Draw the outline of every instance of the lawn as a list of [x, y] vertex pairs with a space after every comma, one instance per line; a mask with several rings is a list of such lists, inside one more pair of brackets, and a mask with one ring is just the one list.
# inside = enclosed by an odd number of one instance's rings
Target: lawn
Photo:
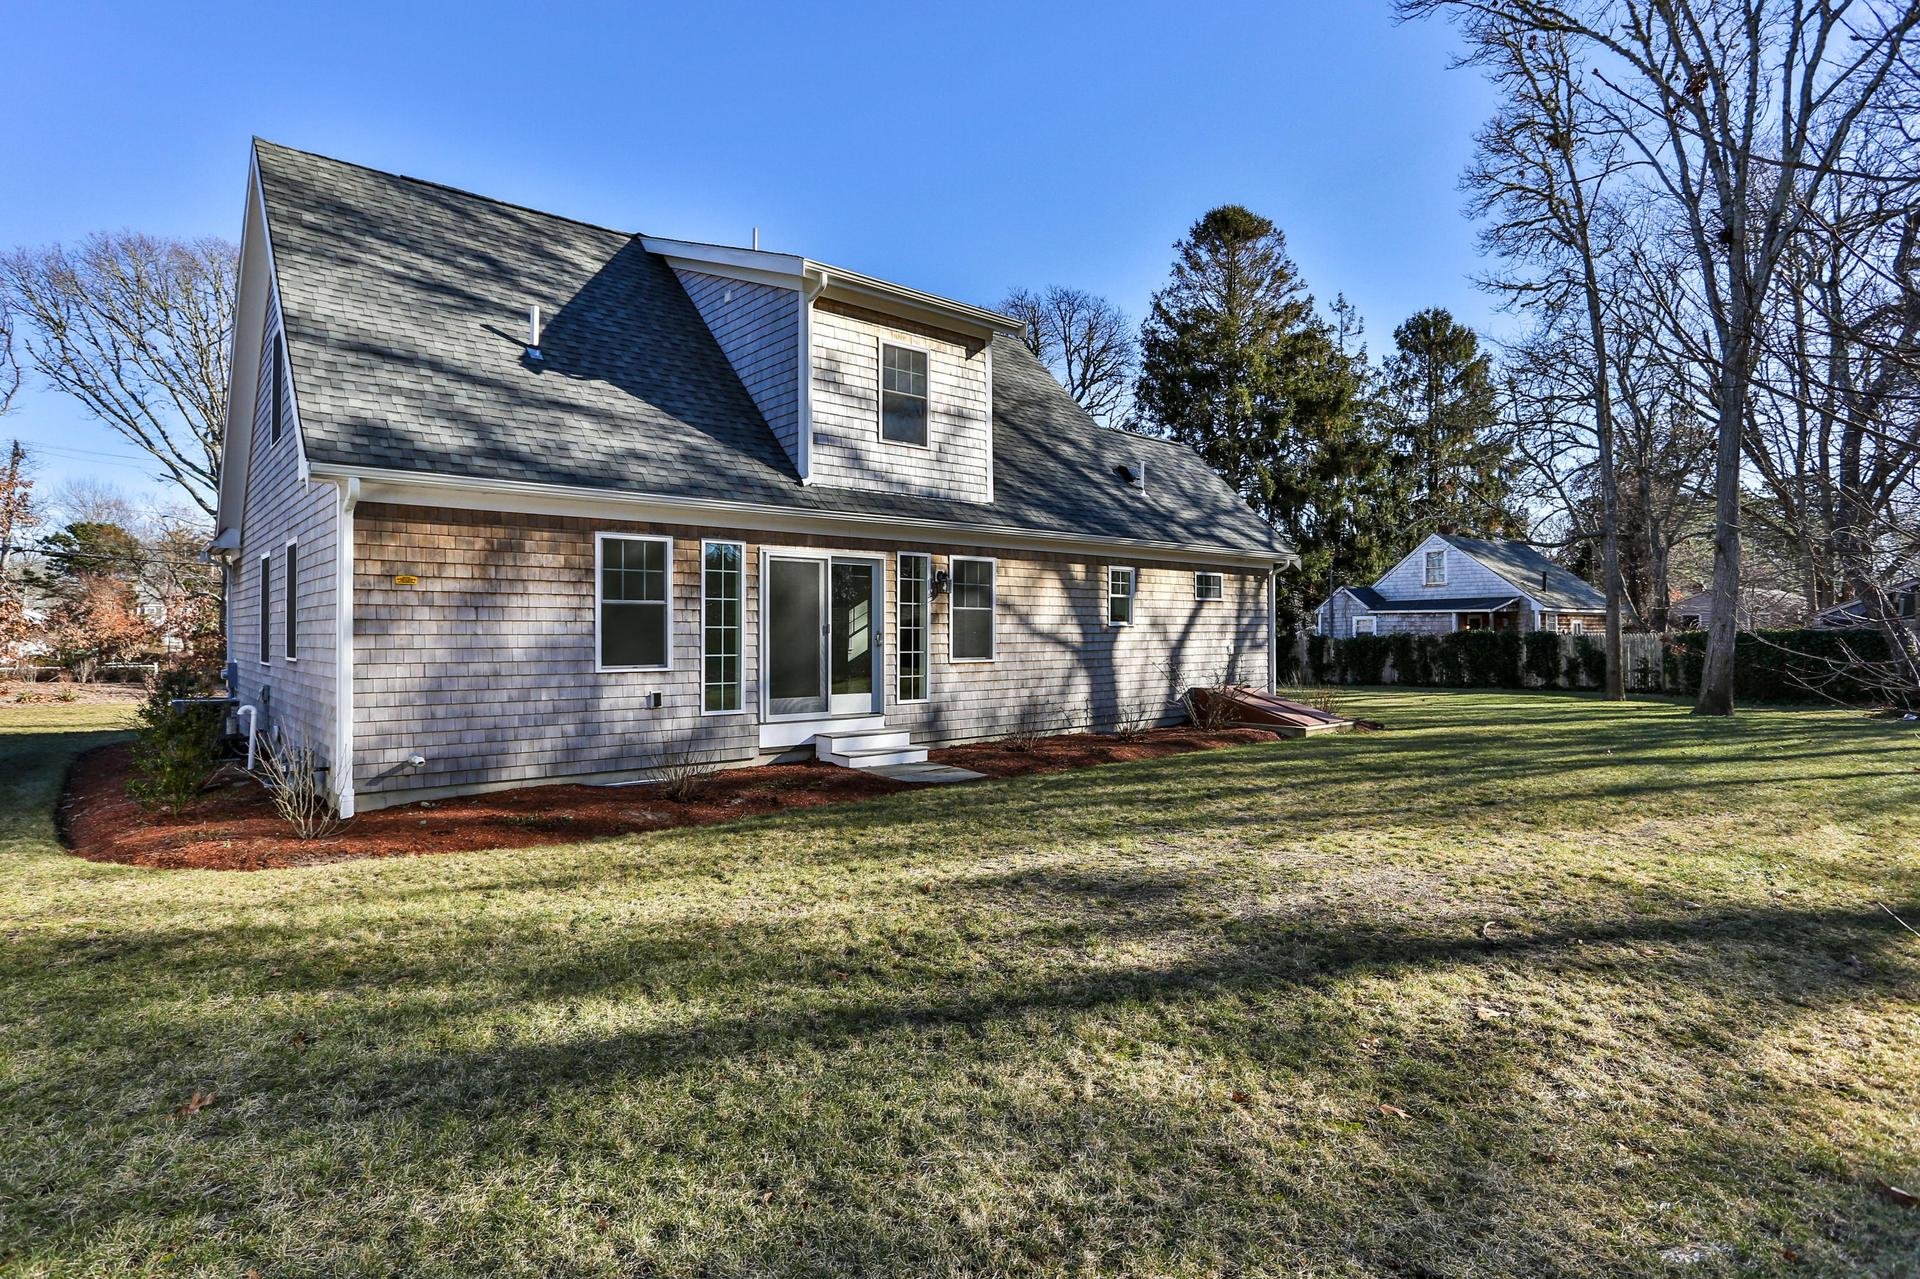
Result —
[[7, 707], [0, 721], [0, 1273], [40, 1274], [405, 1275], [1920, 1275], [1920, 1213], [1883, 1185], [1920, 1190], [1920, 946], [1877, 902], [1920, 926], [1920, 728], [1836, 711], [1750, 711], [1733, 723], [1694, 720], [1679, 706], [1544, 695], [1377, 692], [1348, 701], [1391, 729], [914, 793], [727, 825], [564, 846], [242, 873], [143, 870], [78, 862], [55, 845], [49, 813], [66, 758], [124, 717], [115, 707]]

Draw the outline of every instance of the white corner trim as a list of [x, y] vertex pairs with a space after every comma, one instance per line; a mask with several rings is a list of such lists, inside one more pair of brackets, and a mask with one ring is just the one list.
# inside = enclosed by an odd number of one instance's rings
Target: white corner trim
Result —
[[361, 494], [361, 480], [351, 477], [341, 480], [336, 528], [337, 560], [335, 577], [336, 649], [335, 702], [337, 719], [333, 766], [336, 801], [341, 817], [353, 817], [355, 808], [353, 683], [354, 675], [354, 513]]

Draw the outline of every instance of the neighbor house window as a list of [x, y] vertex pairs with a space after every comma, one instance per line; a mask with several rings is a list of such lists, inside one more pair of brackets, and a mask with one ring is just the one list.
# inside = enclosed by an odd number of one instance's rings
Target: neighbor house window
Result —
[[904, 553], [899, 556], [897, 610], [898, 685], [897, 697], [900, 702], [927, 701], [929, 693], [929, 614], [931, 559], [927, 554]]
[[284, 594], [284, 656], [289, 660], [297, 660], [297, 615], [298, 599], [297, 544], [289, 542], [285, 549]]
[[951, 606], [951, 656], [954, 661], [990, 661], [995, 657], [995, 562], [989, 559], [954, 557], [951, 562], [952, 601]]
[[743, 709], [742, 652], [744, 581], [744, 544], [732, 542], [708, 542], [703, 544], [702, 610], [703, 618], [703, 711], [710, 713], [736, 712]]
[[1584, 634], [1585, 626], [1583, 620], [1575, 619], [1570, 623], [1570, 634], [1577, 636]]
[[882, 344], [882, 438], [888, 441], [923, 446], [928, 443], [928, 355], [924, 350], [890, 344]]
[[670, 636], [669, 596], [671, 543], [668, 539], [602, 535], [598, 539], [598, 661], [601, 669], [665, 669], [669, 666]]
[[262, 554], [259, 559], [258, 592], [258, 661], [263, 664], [271, 663], [271, 622], [272, 612], [271, 589], [271, 556]]
[[1135, 569], [1111, 566], [1108, 570], [1107, 607], [1107, 620], [1109, 625], [1130, 625], [1134, 619], [1134, 599], [1136, 587]]
[[1197, 572], [1194, 576], [1195, 599], [1199, 601], [1214, 601], [1223, 599], [1223, 575], [1218, 572]]
[[1352, 632], [1354, 636], [1371, 635], [1376, 634], [1376, 619], [1372, 617], [1355, 617], [1352, 624]]
[[1443, 549], [1425, 552], [1424, 563], [1425, 574], [1424, 583], [1429, 586], [1445, 585], [1447, 581], [1446, 564], [1446, 554]]
[[270, 396], [271, 418], [270, 429], [272, 441], [278, 442], [282, 437], [285, 414], [285, 358], [283, 337], [276, 333], [272, 348], [271, 392]]

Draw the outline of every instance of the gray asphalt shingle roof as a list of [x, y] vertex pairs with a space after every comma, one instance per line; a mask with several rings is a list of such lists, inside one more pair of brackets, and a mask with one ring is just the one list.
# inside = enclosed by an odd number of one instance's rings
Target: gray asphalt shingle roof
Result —
[[1377, 604], [1369, 604], [1369, 611], [1375, 613], [1413, 614], [1499, 611], [1518, 602], [1520, 597], [1517, 593], [1504, 595], [1394, 599], [1383, 599]]
[[1595, 587], [1525, 543], [1507, 539], [1480, 539], [1450, 534], [1440, 534], [1450, 545], [1475, 559], [1550, 610], [1579, 611], [1605, 611], [1606, 597]]
[[[1240, 552], [1288, 554], [1285, 543], [1188, 448], [1103, 429], [1089, 419], [1019, 341], [993, 340], [995, 501], [975, 504], [803, 484], [669, 266], [635, 236], [259, 141], [256, 150], [304, 442], [309, 461], [684, 498], [722, 499], [809, 512], [890, 516], [1103, 539], [1145, 540]], [[524, 355], [525, 311], [537, 302], [547, 317], [539, 363]], [[1131, 456], [1146, 462], [1147, 492], [1130, 489], [1112, 467]]]

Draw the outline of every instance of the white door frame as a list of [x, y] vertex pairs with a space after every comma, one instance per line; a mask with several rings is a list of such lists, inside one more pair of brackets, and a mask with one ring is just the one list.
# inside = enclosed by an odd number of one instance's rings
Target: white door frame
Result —
[[[759, 662], [760, 711], [762, 723], [835, 718], [864, 718], [884, 714], [886, 686], [884, 657], [887, 586], [885, 553], [841, 551], [828, 548], [762, 546], [759, 558], [760, 587]], [[826, 623], [821, 645], [821, 681], [827, 704], [824, 710], [775, 715], [771, 710], [771, 643], [772, 617], [769, 564], [775, 559], [810, 560], [821, 562], [822, 613]], [[831, 678], [831, 570], [834, 561], [856, 561], [870, 565], [873, 573], [871, 641], [873, 670], [873, 694], [868, 704], [859, 710], [834, 711]]]

